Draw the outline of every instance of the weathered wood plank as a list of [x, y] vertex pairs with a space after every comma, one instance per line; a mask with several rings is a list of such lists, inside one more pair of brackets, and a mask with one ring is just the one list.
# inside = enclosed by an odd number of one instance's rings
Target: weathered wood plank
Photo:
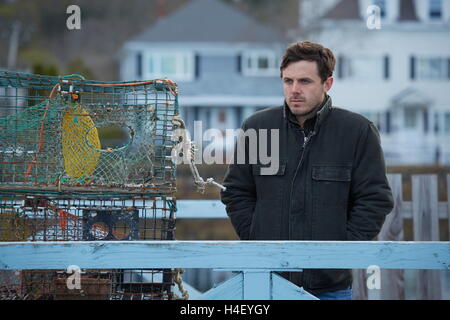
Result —
[[[177, 219], [190, 218], [228, 218], [227, 213], [226, 215], [225, 207], [220, 200], [177, 200], [177, 207], [179, 212], [177, 212]], [[402, 204], [402, 215], [404, 219], [412, 219], [413, 215], [412, 202], [410, 201], [404, 201]], [[449, 207], [448, 203], [443, 201], [438, 203], [438, 211], [440, 219], [447, 219]]]
[[[438, 205], [438, 194], [437, 192], [438, 184], [436, 175], [412, 175], [412, 183], [413, 221], [414, 241], [439, 241], [439, 228]], [[440, 272], [436, 271], [422, 270], [417, 270], [417, 299], [441, 299], [441, 289]]]
[[[177, 206], [177, 219], [181, 219], [188, 218], [186, 219], [199, 218], [212, 218], [227, 219], [228, 217], [225, 210], [225, 207], [220, 200], [176, 200]], [[134, 206], [141, 207], [145, 205], [148, 206], [153, 206], [153, 201], [163, 201], [161, 200], [146, 199], [145, 201], [141, 200], [124, 200], [124, 205], [129, 207]], [[412, 201], [404, 201], [402, 205], [402, 214], [404, 219], [412, 219]], [[442, 201], [438, 203], [438, 209], [439, 219], [447, 219], [448, 215], [449, 206], [447, 202]], [[40, 213], [31, 212], [27, 213], [30, 217], [41, 218]], [[93, 200], [91, 205], [101, 205], [105, 203], [105, 200], [97, 201]], [[55, 203], [65, 204], [66, 200], [55, 200]], [[111, 200], [111, 206], [117, 205], [114, 200]], [[147, 217], [140, 212], [140, 218], [145, 218]]]
[[64, 269], [70, 265], [77, 265], [81, 268], [118, 268], [122, 269], [161, 268], [206, 268], [239, 270], [252, 268], [263, 269], [344, 268], [353, 269], [365, 269], [371, 265], [377, 265], [381, 268], [406, 269], [450, 269], [450, 242], [399, 242], [365, 241], [91, 241], [80, 241], [76, 242], [0, 242], [0, 269]]
[[262, 272], [241, 272], [230, 279], [209, 290], [194, 299], [209, 300], [318, 300], [317, 298], [298, 286], [276, 274], [266, 270]]
[[223, 218], [227, 219], [228, 217], [226, 213], [225, 206], [220, 200], [177, 200], [177, 219], [190, 218]]
[[244, 300], [243, 289], [243, 273], [239, 273], [230, 279], [209, 290], [195, 299], [204, 300]]
[[257, 270], [255, 271], [251, 270], [247, 270], [243, 271], [243, 290], [244, 300], [272, 300], [271, 291], [271, 272], [267, 270]]
[[[448, 228], [448, 233], [450, 238], [450, 174], [448, 174], [447, 177], [447, 203], [446, 201], [447, 206], [447, 210]], [[450, 240], [450, 239], [446, 239], [449, 240]]]
[[275, 300], [318, 300], [318, 298], [312, 295], [308, 292], [282, 277], [272, 272], [272, 299]]
[[[225, 210], [225, 206], [221, 202], [220, 200], [177, 200], [177, 219], [190, 218], [228, 218]], [[412, 219], [413, 216], [412, 211], [412, 201], [402, 201], [402, 217], [405, 219]], [[438, 203], [438, 211], [440, 219], [447, 219], [448, 215], [450, 211], [448, 202], [442, 202], [444, 201]]]
[[[383, 241], [401, 241], [404, 239], [403, 228], [403, 201], [402, 178], [401, 174], [393, 174], [388, 176], [394, 200], [394, 207], [391, 213], [387, 216], [384, 224], [378, 236], [378, 240]], [[380, 299], [385, 300], [404, 300], [405, 296], [404, 287], [404, 271], [400, 269], [395, 270], [381, 270]]]
[[351, 271], [353, 275], [352, 294], [352, 299], [355, 300], [367, 300], [368, 298], [368, 292], [366, 283], [367, 279], [367, 274], [365, 269], [355, 269]]
[[437, 175], [414, 175], [412, 178], [412, 187], [413, 195], [412, 193], [413, 205], [413, 219], [414, 241], [439, 241], [439, 234], [438, 213], [437, 215], [438, 207], [437, 180]]

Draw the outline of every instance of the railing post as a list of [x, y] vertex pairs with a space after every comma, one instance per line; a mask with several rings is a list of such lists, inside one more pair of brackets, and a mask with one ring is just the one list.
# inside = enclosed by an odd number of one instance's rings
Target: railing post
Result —
[[[240, 269], [237, 275], [206, 292], [196, 299], [209, 300], [296, 300], [318, 300], [317, 298], [298, 286], [276, 274], [276, 269]], [[278, 271], [290, 271], [299, 272], [300, 269], [284, 269]]]
[[[450, 234], [450, 174], [447, 174], [447, 204], [447, 210], [448, 228]], [[448, 237], [446, 240], [450, 240]]]
[[[439, 241], [439, 228], [438, 205], [438, 184], [436, 175], [414, 175], [412, 178], [412, 199], [413, 207], [414, 241]], [[441, 295], [440, 272], [433, 270], [418, 270], [418, 274], [417, 299], [441, 299]]]
[[[402, 178], [402, 174], [390, 174], [388, 177], [394, 200], [394, 207], [391, 213], [387, 216], [384, 224], [378, 236], [378, 241], [401, 241], [404, 239], [403, 226], [403, 201]], [[389, 270], [381, 270], [381, 276], [380, 299], [383, 300], [405, 300], [404, 283], [404, 270], [400, 269]]]
[[258, 269], [253, 270], [249, 269], [243, 271], [243, 296], [244, 300], [272, 300], [271, 287], [271, 274], [270, 270]]

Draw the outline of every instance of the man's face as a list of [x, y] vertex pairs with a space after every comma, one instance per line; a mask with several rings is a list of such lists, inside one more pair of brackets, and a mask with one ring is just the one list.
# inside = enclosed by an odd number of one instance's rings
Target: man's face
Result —
[[286, 102], [290, 110], [302, 126], [305, 120], [313, 116], [323, 101], [326, 93], [331, 87], [334, 79], [330, 77], [323, 83], [318, 72], [317, 62], [302, 60], [300, 61], [290, 63], [282, 72], [283, 89]]

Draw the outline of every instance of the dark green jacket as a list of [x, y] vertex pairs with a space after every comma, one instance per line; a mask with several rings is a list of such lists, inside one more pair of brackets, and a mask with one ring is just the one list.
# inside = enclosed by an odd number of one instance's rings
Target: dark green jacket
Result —
[[[280, 159], [278, 172], [271, 175], [261, 175], [261, 168], [266, 166], [259, 160], [242, 164], [230, 164], [224, 180], [224, 186], [228, 189], [221, 193], [221, 200], [226, 206], [227, 213], [235, 229], [241, 240], [351, 240], [355, 241], [372, 240], [378, 234], [387, 214], [393, 209], [393, 199], [386, 175], [385, 163], [378, 132], [374, 124], [362, 116], [352, 112], [332, 106], [331, 98], [327, 97], [322, 108], [314, 118], [313, 125], [307, 134], [289, 119], [290, 111], [286, 105], [256, 112], [244, 122], [242, 129], [279, 129], [279, 149]], [[351, 270], [321, 269], [306, 269], [300, 273], [288, 273], [282, 274], [289, 280], [314, 294], [343, 289], [352, 283]], [[249, 146], [247, 140], [246, 152]]]

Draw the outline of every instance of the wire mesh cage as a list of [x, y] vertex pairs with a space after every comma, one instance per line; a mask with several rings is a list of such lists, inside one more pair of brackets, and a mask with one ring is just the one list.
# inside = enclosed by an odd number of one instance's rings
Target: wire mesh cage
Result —
[[0, 201], [0, 241], [84, 241], [107, 240], [174, 240], [176, 203], [174, 198], [165, 196], [149, 198], [142, 198], [76, 199], [70, 198], [66, 199], [30, 196], [2, 194]]
[[175, 128], [174, 121], [178, 118], [177, 85], [168, 79], [137, 82], [103, 82], [83, 80], [80, 76], [52, 77], [6, 72], [0, 72], [0, 189], [21, 192], [38, 191], [42, 193], [86, 192], [93, 193], [151, 193], [172, 192], [175, 187], [175, 165], [171, 157], [173, 144], [172, 135]]
[[[87, 80], [80, 76], [53, 77], [0, 71], [0, 241], [93, 241], [174, 240], [176, 203], [173, 194], [176, 190], [176, 162], [172, 158], [173, 147], [179, 142], [173, 140], [173, 134], [180, 124], [178, 105], [177, 85], [168, 79], [133, 82], [103, 82]], [[99, 270], [80, 270], [82, 288], [68, 288], [69, 270], [0, 270], [0, 299], [172, 299], [174, 284], [180, 282], [178, 269], [103, 269]]]
[[8, 278], [8, 284], [0, 286], [0, 300], [90, 300], [170, 300], [175, 298], [172, 290], [174, 274], [178, 271], [170, 269], [102, 269], [98, 270], [80, 270], [80, 288], [68, 286], [71, 281], [72, 271], [62, 270], [38, 270], [4, 271], [0, 273], [0, 277]]
[[[3, 194], [0, 200], [0, 241], [78, 241], [115, 240], [174, 240], [176, 207], [174, 198], [165, 196], [146, 198], [77, 199], [69, 198], [65, 199], [8, 194]], [[174, 298], [173, 291], [177, 270], [167, 269], [110, 269], [106, 270], [81, 270], [81, 281], [82, 285], [81, 289], [68, 288], [67, 284], [70, 274], [65, 270], [30, 270], [0, 271], [0, 299], [140, 299], [149, 300]]]

